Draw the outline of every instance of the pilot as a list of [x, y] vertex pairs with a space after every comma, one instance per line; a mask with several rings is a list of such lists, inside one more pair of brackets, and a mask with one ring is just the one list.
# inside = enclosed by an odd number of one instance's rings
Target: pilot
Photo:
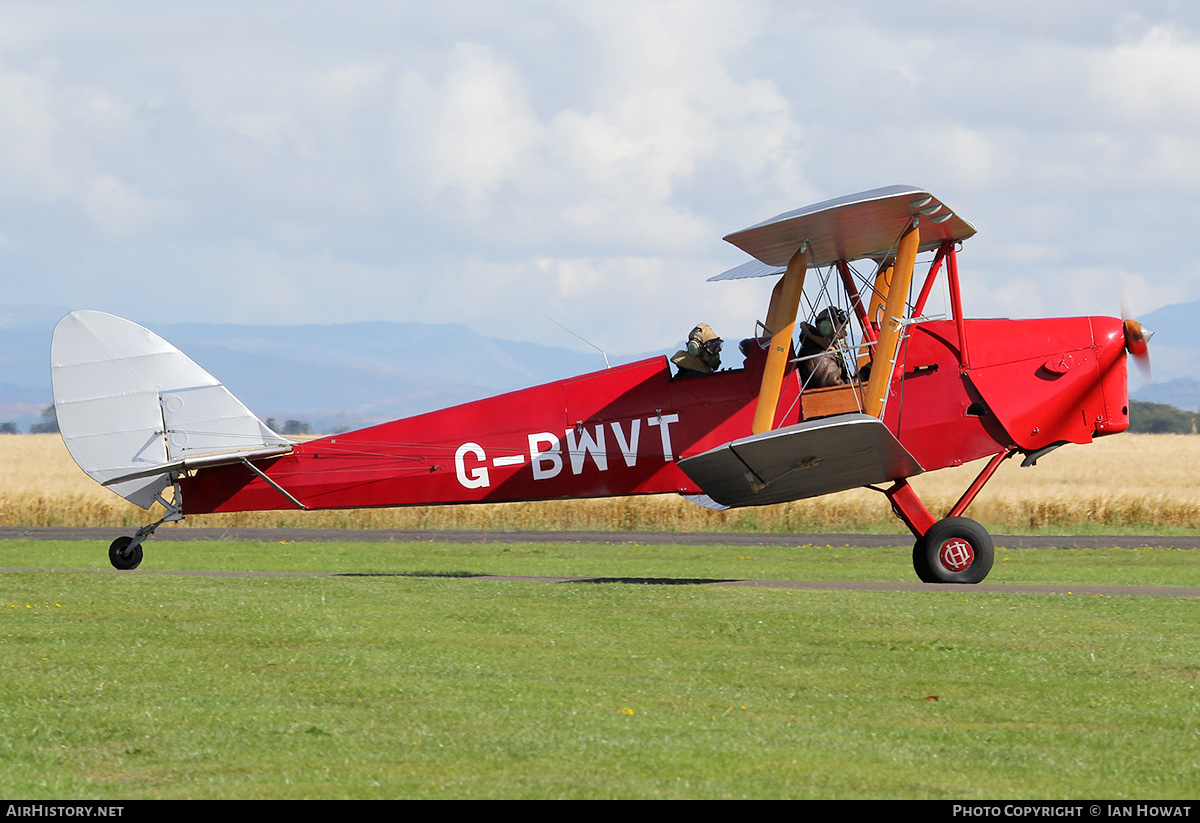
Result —
[[671, 357], [671, 361], [678, 367], [677, 379], [713, 373], [721, 367], [720, 352], [723, 341], [715, 333], [708, 324], [701, 323], [692, 329], [689, 335], [686, 350], [680, 350]]
[[798, 367], [805, 387], [817, 388], [844, 385], [850, 382], [844, 359], [840, 353], [841, 342], [846, 336], [846, 315], [840, 308], [829, 306], [816, 316], [814, 324], [801, 322], [801, 341]]

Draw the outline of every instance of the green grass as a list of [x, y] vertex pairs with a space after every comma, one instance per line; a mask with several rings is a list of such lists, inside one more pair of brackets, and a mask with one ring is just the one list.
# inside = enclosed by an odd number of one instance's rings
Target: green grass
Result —
[[[558, 545], [151, 543], [143, 569], [338, 571], [372, 576], [247, 578], [32, 570], [0, 575], [0, 794], [27, 798], [964, 798], [1195, 798], [1200, 791], [1200, 645], [1196, 598], [940, 592], [853, 592], [711, 586], [501, 582], [410, 574], [505, 574], [670, 578], [913, 580], [908, 549]], [[990, 583], [1200, 585], [1200, 554], [1193, 550], [1000, 550]], [[103, 570], [106, 547], [95, 543], [0, 542], [0, 566]]]

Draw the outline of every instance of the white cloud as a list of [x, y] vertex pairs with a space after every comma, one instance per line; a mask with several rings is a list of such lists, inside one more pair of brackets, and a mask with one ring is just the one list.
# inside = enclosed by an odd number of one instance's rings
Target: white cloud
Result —
[[63, 195], [70, 188], [71, 172], [56, 150], [62, 136], [62, 124], [56, 98], [56, 89], [52, 79], [33, 73], [0, 68], [0, 175], [9, 198], [20, 197], [48, 201]]
[[407, 73], [401, 83], [396, 115], [402, 173], [406, 178], [418, 181], [436, 203], [449, 197], [451, 207], [460, 203], [471, 213], [490, 212], [484, 207], [502, 185], [515, 179], [541, 139], [542, 129], [534, 116], [520, 76], [481, 45], [465, 42], [456, 44], [447, 57], [448, 68], [444, 77], [433, 81], [417, 71]]
[[91, 178], [84, 183], [79, 194], [79, 199], [89, 218], [105, 238], [110, 240], [130, 238], [152, 227], [159, 227], [168, 222], [181, 211], [177, 204], [145, 197], [136, 187], [116, 177], [101, 174]]
[[300, 159], [309, 160], [317, 159], [320, 155], [314, 136], [296, 116], [290, 112], [280, 113], [257, 111], [231, 112], [226, 119], [230, 128], [237, 133], [260, 143], [271, 149], [286, 147]]
[[1135, 40], [1118, 44], [1098, 55], [1091, 79], [1091, 93], [1097, 101], [1103, 103], [1115, 126], [1142, 124], [1194, 129], [1200, 122], [1200, 111], [1196, 106], [1200, 88], [1200, 43], [1195, 34], [1170, 25], [1157, 25]]
[[47, 272], [45, 303], [58, 298], [67, 277], [106, 284], [105, 309], [143, 300], [146, 277], [190, 278], [196, 298], [170, 309], [200, 319], [254, 318], [285, 322], [378, 318], [502, 325], [536, 340], [571, 343], [544, 316], [580, 319], [617, 339], [614, 351], [649, 349], [705, 318], [730, 340], [747, 333], [765, 308], [767, 284], [706, 284], [703, 279], [745, 259], [719, 237], [785, 210], [840, 194], [896, 183], [927, 186], [981, 229], [962, 257], [967, 305], [987, 314], [1075, 313], [1114, 303], [1130, 288], [1153, 302], [1195, 296], [1198, 271], [1182, 263], [1198, 213], [1200, 24], [1190, 6], [1021, 2], [987, 7], [919, 0], [912, 3], [662, 2], [614, 0], [560, 4], [530, 1], [487, 4], [300, 4], [108, 5], [15, 3], [0, 34], [0, 233], [0, 261]]

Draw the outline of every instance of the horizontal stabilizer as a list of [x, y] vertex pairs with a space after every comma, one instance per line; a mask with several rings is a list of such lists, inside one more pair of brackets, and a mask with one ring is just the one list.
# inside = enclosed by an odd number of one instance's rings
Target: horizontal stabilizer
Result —
[[[810, 266], [824, 266], [840, 260], [883, 257], [893, 252], [897, 240], [915, 216], [920, 218], [920, 250], [936, 249], [944, 242], [965, 240], [976, 233], [975, 228], [926, 191], [907, 186], [892, 186], [837, 198], [782, 214], [723, 238], [770, 267], [784, 267], [804, 242], [809, 243], [808, 260]], [[740, 277], [763, 276], [771, 272], [763, 268], [760, 274], [741, 274]]]
[[735, 440], [701, 454], [680, 460], [678, 465], [712, 500], [729, 507], [772, 504], [807, 498], [871, 484], [893, 481], [922, 473], [923, 469], [879, 419], [868, 415], [853, 413], [806, 422]]
[[144, 509], [173, 481], [172, 474], [191, 468], [291, 452], [291, 442], [266, 426], [211, 375], [158, 335], [128, 320], [95, 311], [75, 311], [63, 318], [55, 328], [51, 350], [52, 380], [57, 421], [65, 443], [73, 458], [89, 476]]

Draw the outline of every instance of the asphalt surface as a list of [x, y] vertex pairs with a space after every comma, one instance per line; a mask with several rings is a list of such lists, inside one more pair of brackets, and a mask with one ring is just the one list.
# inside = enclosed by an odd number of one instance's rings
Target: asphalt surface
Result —
[[[539, 543], [638, 544], [747, 547], [752, 546], [799, 546], [910, 547], [913, 539], [910, 535], [846, 534], [727, 534], [711, 533], [470, 530], [367, 530], [337, 529], [163, 528], [154, 535], [153, 541], [238, 541]], [[912, 583], [740, 580], [726, 579], [510, 576], [455, 574], [455, 578], [490, 581], [563, 582], [608, 584], [709, 585], [831, 590], [1029, 593], [1089, 596], [1138, 595], [1200, 597], [1200, 588], [1186, 587], [1034, 585], [957, 585]], [[1200, 537], [1110, 536], [1044, 536], [992, 535], [998, 548], [1163, 548], [1200, 549]], [[72, 540], [108, 542], [135, 529], [106, 528], [0, 527], [0, 540]], [[131, 572], [88, 569], [95, 573], [192, 575], [237, 577], [352, 576], [439, 577], [425, 574], [292, 573], [284, 572], [193, 572], [141, 569]], [[28, 572], [34, 569], [0, 568], [0, 573]]]
[[[163, 526], [151, 537], [153, 541], [215, 541], [366, 542], [546, 543], [633, 544], [708, 546], [814, 546], [911, 547], [914, 538], [907, 534], [772, 534], [586, 531], [453, 530], [397, 530], [286, 528], [212, 528]], [[1140, 548], [1147, 547], [1200, 548], [1200, 536], [1102, 536], [992, 535], [996, 548]], [[110, 542], [120, 535], [132, 535], [136, 528], [85, 527], [0, 527], [0, 540], [92, 540]]]

